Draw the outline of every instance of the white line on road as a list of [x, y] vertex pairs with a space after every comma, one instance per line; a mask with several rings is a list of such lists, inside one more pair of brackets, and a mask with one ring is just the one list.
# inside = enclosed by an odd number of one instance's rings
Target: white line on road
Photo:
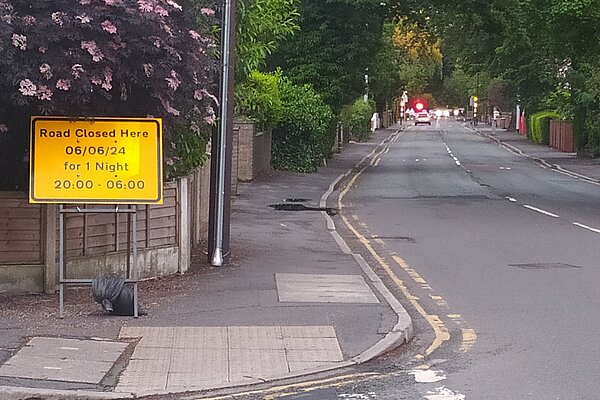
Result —
[[506, 197], [507, 200], [511, 202], [517, 202], [517, 200], [511, 197]]
[[596, 233], [600, 233], [600, 229], [593, 228], [583, 224], [575, 222], [573, 222], [573, 225], [583, 228]]
[[550, 212], [528, 205], [523, 205], [523, 207], [551, 217], [555, 218], [559, 218], [559, 216]]

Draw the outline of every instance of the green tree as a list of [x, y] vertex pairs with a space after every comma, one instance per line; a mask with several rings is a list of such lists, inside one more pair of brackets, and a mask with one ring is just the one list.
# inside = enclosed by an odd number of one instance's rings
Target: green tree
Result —
[[237, 11], [236, 40], [236, 81], [243, 81], [255, 70], [260, 70], [265, 64], [267, 57], [276, 49], [280, 42], [294, 34], [299, 28], [296, 22], [299, 16], [297, 9], [298, 0], [239, 0]]
[[348, 104], [365, 92], [364, 76], [372, 62], [379, 49], [382, 34], [384, 17], [386, 9], [379, 0], [301, 0], [299, 8], [300, 17], [299, 21], [300, 31], [280, 45], [268, 62], [272, 68], [281, 67], [294, 83], [300, 84], [311, 83], [316, 91], [322, 95], [325, 102], [330, 105], [337, 115], [344, 104]]

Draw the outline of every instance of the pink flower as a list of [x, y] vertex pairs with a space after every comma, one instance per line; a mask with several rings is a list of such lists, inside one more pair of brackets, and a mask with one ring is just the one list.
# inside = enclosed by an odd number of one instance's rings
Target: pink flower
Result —
[[88, 15], [84, 13], [84, 14], [76, 16], [75, 18], [79, 20], [82, 24], [84, 24], [88, 23], [92, 21], [92, 18], [88, 16]]
[[103, 30], [111, 34], [113, 34], [117, 33], [117, 28], [111, 21], [107, 20], [106, 20], [101, 23]]
[[107, 91], [110, 91], [112, 88], [112, 75], [113, 71], [108, 67], [105, 67], [104, 72], [104, 80], [101, 85], [101, 87]]
[[154, 8], [150, 2], [146, 0], [138, 0], [138, 6], [141, 12], [152, 12]]
[[104, 0], [106, 5], [112, 6], [116, 4], [116, 0]]
[[46, 63], [43, 63], [39, 68], [40, 73], [48, 80], [52, 78], [53, 75], [51, 69], [50, 65]]
[[162, 99], [161, 100], [162, 104], [166, 111], [171, 114], [175, 116], [179, 116], [180, 115], [180, 111], [174, 108], [169, 104], [168, 100]]
[[174, 8], [180, 11], [182, 11], [182, 7], [174, 1], [172, 0], [167, 0], [167, 4], [168, 4]]
[[38, 89], [37, 94], [38, 99], [43, 100], [51, 100], [53, 93], [51, 89], [44, 85], [40, 85]]
[[51, 17], [54, 23], [60, 26], [62, 26], [64, 25], [64, 21], [62, 20], [68, 15], [63, 12], [55, 12], [51, 14]]
[[190, 30], [189, 33], [192, 38], [192, 39], [197, 40], [201, 38], [201, 35], [195, 31], [194, 30]]
[[89, 5], [91, 2], [91, 0], [79, 0], [79, 3], [82, 5]]
[[213, 125], [214, 124], [216, 120], [214, 115], [211, 115], [204, 117], [204, 121], [209, 125]]
[[72, 76], [76, 79], [80, 77], [81, 73], [85, 72], [81, 64], [74, 64], [71, 68], [71, 72]]
[[40, 47], [39, 46], [38, 51], [43, 54], [47, 52], [46, 51], [49, 49], [46, 47]]
[[144, 72], [147, 77], [149, 77], [153, 74], [154, 68], [154, 67], [152, 64], [148, 63], [147, 64], [143, 64], [143, 66]]
[[204, 7], [200, 9], [200, 12], [205, 15], [210, 16], [214, 15], [215, 13], [215, 11], [210, 8]]
[[13, 45], [21, 50], [26, 50], [27, 46], [27, 37], [24, 35], [22, 35], [14, 33], [12, 36], [12, 43]]
[[58, 79], [56, 84], [56, 88], [60, 90], [67, 91], [71, 88], [71, 81], [67, 79], [66, 80], [60, 79]]
[[154, 12], [162, 17], [167, 17], [169, 14], [167, 10], [162, 7], [158, 5], [154, 7]]
[[168, 84], [169, 88], [171, 88], [174, 92], [180, 86], [181, 82], [178, 78], [178, 77], [175, 71], [171, 70], [171, 72], [170, 77], [165, 78]]
[[81, 48], [88, 51], [88, 52], [92, 57], [93, 61], [97, 62], [101, 61], [104, 57], [104, 56], [98, 47], [95, 41], [91, 40], [93, 41], [81, 41]]
[[35, 96], [37, 93], [37, 88], [35, 84], [30, 80], [29, 79], [25, 79], [20, 81], [20, 86], [19, 90], [23, 96]]
[[174, 164], [174, 163], [173, 159], [169, 158], [168, 157], [165, 161], [165, 163], [169, 166], [173, 166]]
[[36, 23], [36, 19], [35, 17], [30, 15], [27, 15], [22, 18], [24, 24], [28, 26], [31, 26], [35, 24]]

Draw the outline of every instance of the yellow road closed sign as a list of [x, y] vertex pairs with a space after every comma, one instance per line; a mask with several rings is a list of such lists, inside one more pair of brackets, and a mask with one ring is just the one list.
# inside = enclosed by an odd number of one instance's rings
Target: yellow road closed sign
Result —
[[30, 203], [104, 203], [127, 204], [162, 204], [162, 120], [153, 118], [119, 118], [99, 117], [91, 119], [72, 119], [65, 117], [43, 117], [33, 116], [31, 121], [30, 166]]

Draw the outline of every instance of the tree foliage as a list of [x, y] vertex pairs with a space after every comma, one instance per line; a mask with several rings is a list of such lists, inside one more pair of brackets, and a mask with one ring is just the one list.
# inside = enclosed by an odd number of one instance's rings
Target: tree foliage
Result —
[[283, 113], [284, 105], [282, 101], [279, 88], [281, 77], [281, 71], [269, 74], [256, 71], [252, 71], [245, 81], [241, 82], [237, 88], [235, 102], [236, 114], [249, 118], [257, 122], [262, 129], [270, 129], [283, 118]]
[[288, 78], [282, 77], [280, 81], [280, 91], [284, 109], [283, 119], [273, 128], [272, 157], [272, 163], [275, 168], [281, 170], [288, 170], [300, 172], [312, 172], [322, 165], [324, 160], [330, 155], [333, 143], [333, 134], [332, 125], [333, 115], [329, 106], [325, 104], [319, 94], [309, 85], [295, 85]]
[[298, 0], [240, 0], [237, 4], [236, 45], [236, 81], [243, 82], [253, 71], [262, 69], [268, 56], [275, 50], [280, 42], [294, 34], [299, 28], [296, 22], [299, 16], [297, 9]]
[[283, 43], [273, 54], [269, 62], [272, 68], [279, 66], [297, 84], [312, 84], [316, 91], [322, 95], [324, 101], [332, 107], [336, 115], [344, 104], [348, 104], [365, 92], [364, 75], [378, 51], [381, 39], [385, 9], [378, 0], [302, 0], [299, 7], [300, 19], [299, 18], [300, 31]]

